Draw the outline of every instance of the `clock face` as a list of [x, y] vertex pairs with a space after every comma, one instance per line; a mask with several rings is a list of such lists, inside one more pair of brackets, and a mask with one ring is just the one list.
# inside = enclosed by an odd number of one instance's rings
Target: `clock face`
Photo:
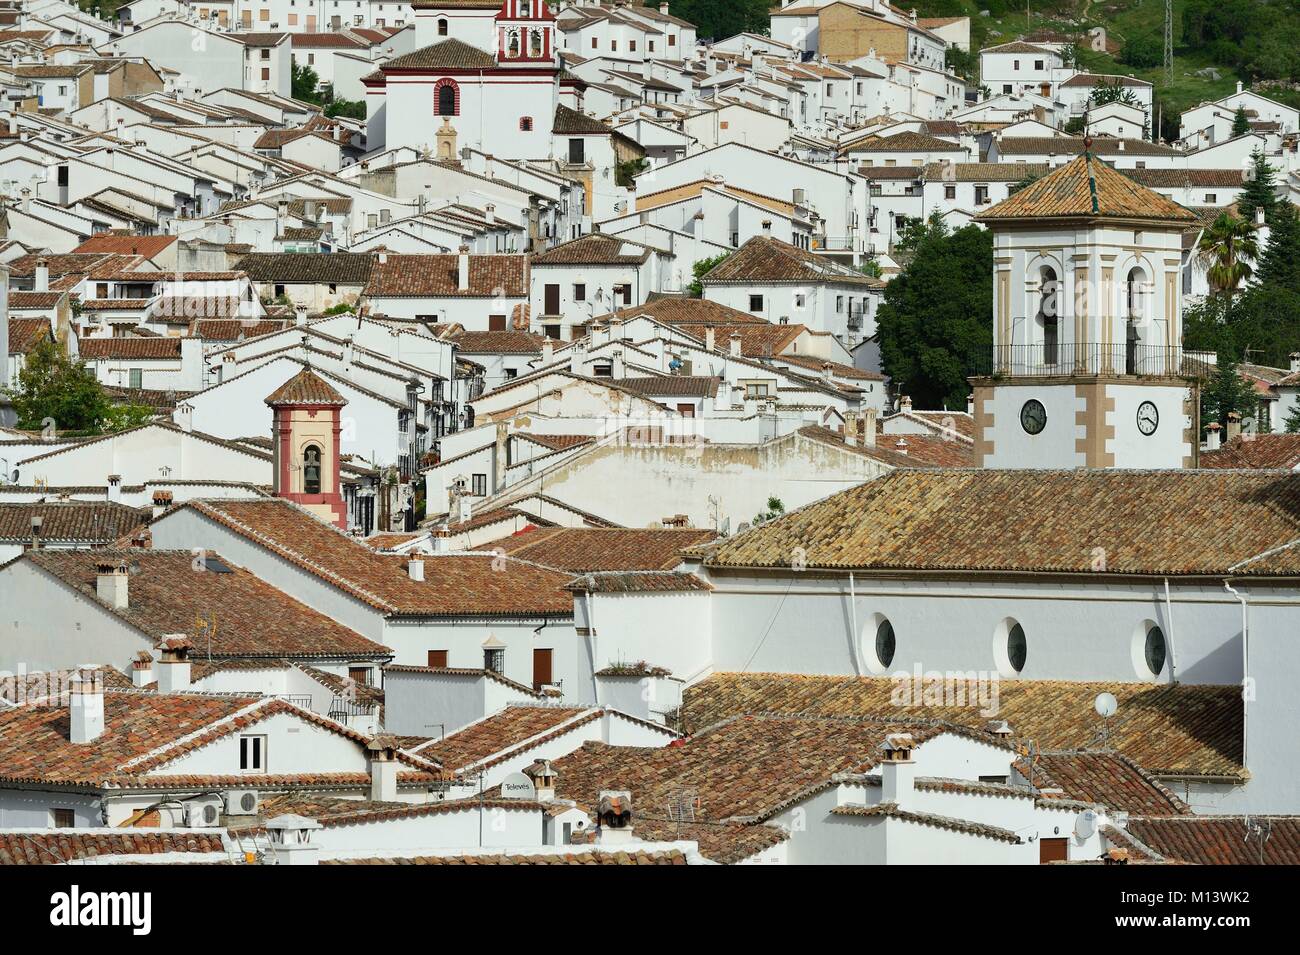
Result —
[[1150, 401], [1144, 401], [1139, 405], [1136, 416], [1137, 425], [1142, 434], [1148, 436], [1152, 435], [1158, 427], [1159, 415], [1156, 405]]
[[1031, 435], [1039, 434], [1044, 429], [1046, 422], [1046, 412], [1042, 403], [1035, 399], [1030, 399], [1023, 405], [1020, 417], [1022, 426], [1027, 433]]

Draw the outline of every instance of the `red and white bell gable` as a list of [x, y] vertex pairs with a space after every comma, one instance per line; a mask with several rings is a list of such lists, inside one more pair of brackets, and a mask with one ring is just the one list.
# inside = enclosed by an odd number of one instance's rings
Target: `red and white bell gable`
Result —
[[502, 65], [533, 65], [552, 62], [555, 54], [556, 21], [545, 0], [504, 0], [502, 10], [496, 15], [497, 45], [495, 56]]

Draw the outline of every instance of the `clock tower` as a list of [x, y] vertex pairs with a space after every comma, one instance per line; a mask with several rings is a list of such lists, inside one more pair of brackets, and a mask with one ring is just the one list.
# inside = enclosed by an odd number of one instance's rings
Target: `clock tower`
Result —
[[1185, 374], [1181, 344], [1181, 236], [1196, 220], [1186, 208], [1128, 179], [1085, 150], [1084, 154], [1033, 182], [977, 217], [992, 233], [994, 246], [993, 347], [980, 376], [972, 378], [976, 463], [986, 467], [1033, 468], [1177, 468], [1197, 465], [1199, 441], [1199, 394], [1196, 380]]

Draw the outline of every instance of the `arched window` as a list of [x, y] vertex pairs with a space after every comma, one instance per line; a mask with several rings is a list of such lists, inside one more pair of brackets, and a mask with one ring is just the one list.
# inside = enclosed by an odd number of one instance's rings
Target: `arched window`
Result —
[[1152, 676], [1159, 676], [1164, 668], [1167, 656], [1167, 644], [1165, 636], [1161, 628], [1157, 625], [1152, 625], [1147, 630], [1144, 643], [1144, 657], [1146, 665]]
[[875, 639], [875, 652], [877, 660], [882, 668], [889, 667], [895, 655], [896, 641], [894, 630], [891, 623], [888, 619], [883, 619], [877, 627]]
[[532, 131], [533, 127], [533, 117], [525, 116], [520, 118], [519, 123], [519, 129], [522, 131]]
[[437, 25], [437, 35], [442, 36], [448, 36], [448, 20], [444, 18], [438, 20]]
[[1017, 673], [1022, 671], [1025, 665], [1027, 657], [1027, 643], [1025, 633], [1022, 626], [1017, 622], [1010, 627], [1007, 636], [1006, 649], [1007, 661], [1011, 668]]
[[307, 445], [303, 455], [303, 492], [307, 494], [320, 494], [322, 485], [321, 464], [321, 449], [316, 445]]
[[514, 58], [520, 56], [520, 40], [518, 31], [513, 31], [509, 34], [507, 52], [509, 57]]
[[542, 31], [538, 30], [534, 30], [530, 32], [530, 55], [535, 58], [543, 56], [543, 50]]
[[1055, 269], [1044, 266], [1040, 273], [1040, 296], [1038, 318], [1041, 324], [1043, 339], [1043, 364], [1056, 365], [1059, 360], [1059, 283]]
[[441, 79], [435, 86], [435, 116], [458, 116], [459, 99], [457, 86], [454, 81], [447, 79]]
[[1144, 288], [1146, 276], [1144, 270], [1139, 267], [1135, 267], [1129, 271], [1126, 281], [1126, 295], [1127, 315], [1131, 318], [1139, 318], [1145, 313]]

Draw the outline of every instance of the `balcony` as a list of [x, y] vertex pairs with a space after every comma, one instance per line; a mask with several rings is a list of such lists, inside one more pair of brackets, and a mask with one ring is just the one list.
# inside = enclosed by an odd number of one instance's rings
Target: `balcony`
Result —
[[1201, 372], [1196, 357], [1184, 354], [1180, 346], [1144, 345], [1133, 343], [1081, 343], [1061, 342], [1026, 345], [996, 345], [973, 361], [970, 374], [975, 377], [1095, 377], [1100, 376], [1171, 377], [1195, 377]]

